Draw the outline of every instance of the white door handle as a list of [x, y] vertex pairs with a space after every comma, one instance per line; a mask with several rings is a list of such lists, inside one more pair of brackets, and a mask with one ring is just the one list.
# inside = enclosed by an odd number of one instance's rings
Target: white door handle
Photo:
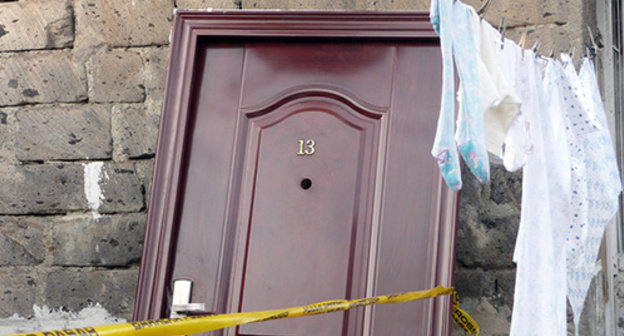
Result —
[[189, 315], [206, 314], [210, 314], [210, 312], [206, 312], [205, 303], [190, 303], [192, 292], [193, 281], [189, 280], [180, 279], [182, 280], [174, 280], [173, 293], [170, 318], [175, 318], [184, 317]]

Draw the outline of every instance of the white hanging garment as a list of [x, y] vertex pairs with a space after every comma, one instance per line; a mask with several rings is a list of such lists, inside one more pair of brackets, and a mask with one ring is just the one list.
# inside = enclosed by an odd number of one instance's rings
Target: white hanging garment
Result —
[[485, 20], [477, 20], [480, 27], [480, 48], [479, 53], [482, 61], [490, 76], [491, 86], [495, 89], [490, 95], [490, 99], [483, 99], [486, 142], [488, 152], [502, 158], [502, 148], [509, 128], [513, 120], [520, 111], [520, 101], [501, 69], [502, 66], [499, 54], [502, 38], [499, 32], [495, 29]]
[[585, 59], [578, 77], [573, 65], [569, 63], [566, 67], [566, 74], [571, 84], [571, 90], [583, 105], [582, 111], [578, 111], [577, 116], [588, 118], [582, 124], [589, 125], [596, 122], [591, 128], [595, 132], [587, 132], [581, 135], [580, 148], [584, 155], [583, 160], [584, 178], [586, 190], [585, 198], [576, 205], [575, 214], [580, 204], [584, 207], [585, 215], [582, 227], [570, 227], [567, 251], [567, 296], [572, 308], [576, 334], [578, 335], [578, 326], [585, 299], [594, 273], [594, 268], [605, 228], [617, 211], [618, 205], [618, 196], [622, 190], [622, 186], [612, 142], [593, 66], [589, 60]]
[[[485, 21], [481, 19], [471, 7], [470, 23], [475, 34], [477, 61], [477, 70], [479, 78], [480, 95], [483, 111], [485, 138], [485, 144], [488, 152], [494, 155], [495, 160], [503, 157], [502, 150], [508, 130], [514, 118], [519, 113], [520, 101], [501, 71], [502, 66], [499, 62], [500, 58], [497, 53], [497, 48], [500, 49], [501, 35]], [[462, 85], [459, 92], [464, 91]], [[457, 93], [460, 98], [461, 93]], [[460, 104], [464, 103], [460, 99]]]
[[[570, 158], [567, 144], [561, 94], [556, 81], [562, 74], [562, 69], [555, 61], [536, 58], [524, 63], [529, 77], [528, 82], [543, 109], [539, 110], [528, 109], [526, 117], [532, 125], [533, 153], [523, 169], [523, 186], [521, 219], [514, 257], [517, 264], [515, 290], [510, 335], [515, 336], [539, 335], [566, 336], [566, 289], [564, 235], [565, 231], [561, 223], [569, 223], [570, 203]], [[544, 79], [542, 84], [538, 63], [545, 63]]]
[[596, 131], [598, 126], [585, 108], [580, 99], [580, 83], [570, 56], [566, 54], [561, 54], [561, 59], [563, 63], [564, 74], [558, 82], [563, 94], [564, 111], [567, 122], [566, 128], [571, 156], [571, 202], [572, 216], [566, 234], [566, 255], [567, 271], [569, 272], [571, 264], [575, 264], [581, 250], [582, 242], [582, 237], [586, 236], [588, 216], [587, 188], [587, 174], [584, 162], [588, 154], [581, 144], [586, 134]]
[[515, 84], [518, 76], [523, 69], [518, 69], [516, 61], [518, 57], [522, 57], [521, 54], [522, 49], [512, 40], [505, 38], [503, 40], [499, 39], [495, 39], [495, 47], [494, 49], [496, 57], [495, 61], [501, 74], [509, 88], [518, 101], [524, 103], [519, 96], [517, 88]]
[[540, 109], [538, 101], [532, 91], [530, 80], [530, 74], [526, 71], [527, 67], [526, 62], [533, 62], [535, 56], [533, 52], [528, 50], [523, 53], [521, 48], [511, 40], [505, 39], [504, 47], [499, 52], [502, 66], [501, 71], [512, 87], [521, 102], [520, 111], [513, 120], [506, 135], [503, 153], [503, 163], [507, 171], [515, 171], [521, 168], [525, 165], [533, 150], [530, 121], [526, 117], [530, 109], [536, 110]]

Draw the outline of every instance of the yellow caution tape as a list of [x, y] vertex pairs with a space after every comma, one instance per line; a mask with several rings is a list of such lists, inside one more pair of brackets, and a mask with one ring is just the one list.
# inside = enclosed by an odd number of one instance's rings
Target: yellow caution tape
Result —
[[399, 303], [446, 295], [454, 295], [454, 317], [468, 334], [478, 334], [478, 326], [471, 317], [458, 307], [454, 289], [439, 286], [429, 290], [404, 293], [353, 300], [331, 300], [300, 307], [254, 312], [201, 316], [193, 316], [177, 318], [143, 321], [112, 325], [28, 333], [17, 334], [8, 336], [151, 336], [186, 335], [216, 330], [248, 323], [319, 314], [348, 310], [354, 308], [377, 304]]
[[462, 309], [459, 306], [459, 301], [456, 292], [453, 291], [453, 317], [456, 323], [461, 327], [462, 327], [465, 333], [471, 335], [479, 335], [479, 327], [475, 320]]

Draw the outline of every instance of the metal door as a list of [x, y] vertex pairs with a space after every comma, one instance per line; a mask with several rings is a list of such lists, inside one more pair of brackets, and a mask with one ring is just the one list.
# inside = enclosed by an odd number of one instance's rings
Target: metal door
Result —
[[[422, 27], [422, 15], [389, 14], [307, 13], [229, 13], [199, 15], [206, 19], [245, 22], [247, 30], [256, 19], [266, 35], [259, 39], [253, 31], [239, 31], [227, 40], [215, 35], [195, 38], [195, 53], [181, 61], [172, 60], [162, 126], [135, 317], [139, 319], [166, 316], [170, 311], [174, 281], [189, 280], [194, 284], [190, 302], [204, 304], [204, 311], [216, 313], [271, 309], [305, 304], [335, 298], [357, 298], [452, 284], [456, 198], [446, 190], [429, 152], [435, 129], [439, 100], [441, 69], [438, 46], [430, 35], [401, 36], [407, 25]], [[393, 306], [376, 307], [310, 317], [245, 325], [222, 332], [227, 335], [404, 335], [438, 335], [450, 332], [448, 297]], [[365, 38], [346, 29], [350, 23], [389, 35], [385, 23], [397, 29], [394, 36]], [[186, 20], [198, 22], [197, 14], [181, 13], [176, 17], [178, 30]], [[301, 32], [313, 22], [320, 31]], [[185, 102], [183, 110], [175, 110], [171, 102]], [[165, 200], [158, 196], [167, 191], [174, 193]], [[323, 26], [335, 33], [322, 36]], [[165, 204], [166, 213], [153, 207]], [[175, 145], [181, 153], [171, 152]]]

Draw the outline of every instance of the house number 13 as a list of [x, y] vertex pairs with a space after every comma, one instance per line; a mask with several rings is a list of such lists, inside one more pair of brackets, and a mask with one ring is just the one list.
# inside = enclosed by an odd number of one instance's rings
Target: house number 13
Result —
[[315, 152], [315, 147], [316, 143], [313, 139], [310, 139], [306, 140], [298, 140], [299, 146], [299, 150], [296, 155], [302, 156], [307, 155], [312, 156]]

